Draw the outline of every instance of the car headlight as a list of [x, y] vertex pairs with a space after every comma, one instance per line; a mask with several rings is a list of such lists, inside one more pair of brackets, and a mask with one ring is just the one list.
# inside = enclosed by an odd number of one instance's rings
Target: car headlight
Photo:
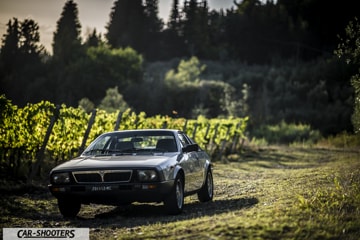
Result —
[[70, 177], [69, 173], [65, 172], [67, 173], [54, 173], [51, 177], [52, 182], [56, 184], [59, 184], [70, 183]]
[[143, 182], [156, 181], [158, 179], [157, 174], [155, 170], [138, 170], [137, 172], [139, 181]]

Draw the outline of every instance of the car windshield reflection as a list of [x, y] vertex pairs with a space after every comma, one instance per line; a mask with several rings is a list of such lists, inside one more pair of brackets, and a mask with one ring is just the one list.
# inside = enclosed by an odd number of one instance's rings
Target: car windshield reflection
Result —
[[138, 132], [118, 132], [106, 134], [102, 135], [89, 145], [89, 147], [83, 152], [82, 156], [100, 156], [135, 155], [151, 155], [162, 154], [172, 152], [178, 152], [178, 148], [177, 144], [175, 140], [175, 136], [170, 132], [149, 131], [145, 131], [141, 132], [137, 131]]

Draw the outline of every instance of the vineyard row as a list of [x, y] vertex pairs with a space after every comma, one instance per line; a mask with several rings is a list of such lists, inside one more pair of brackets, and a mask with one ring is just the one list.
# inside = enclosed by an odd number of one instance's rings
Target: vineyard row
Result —
[[81, 108], [68, 107], [64, 105], [56, 106], [52, 103], [45, 101], [35, 104], [28, 104], [24, 108], [20, 108], [13, 104], [3, 96], [0, 96], [0, 135], [0, 146], [1, 162], [0, 169], [2, 174], [11, 172], [15, 175], [24, 175], [32, 177], [38, 173], [38, 169], [43, 169], [45, 165], [54, 165], [77, 156], [92, 140], [102, 133], [115, 130], [136, 129], [145, 129], [166, 128], [183, 130], [211, 154], [221, 154], [226, 149], [235, 150], [243, 137], [248, 118], [210, 119], [200, 116], [196, 119], [188, 119], [157, 115], [149, 118], [143, 111], [137, 114], [129, 109], [123, 112], [108, 113], [102, 110], [98, 110], [88, 113]]

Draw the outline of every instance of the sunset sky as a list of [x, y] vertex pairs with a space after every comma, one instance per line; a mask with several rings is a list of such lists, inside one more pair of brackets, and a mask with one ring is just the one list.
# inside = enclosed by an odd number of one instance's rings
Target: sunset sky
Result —
[[[59, 19], [66, 0], [0, 0], [0, 30], [1, 40], [6, 30], [8, 21], [14, 17], [21, 21], [27, 18], [33, 19], [40, 26], [40, 41], [50, 53], [51, 51], [51, 45], [54, 32], [56, 28], [56, 24]], [[104, 33], [106, 24], [109, 22], [109, 16], [115, 0], [74, 0], [77, 4], [79, 12], [79, 18], [82, 28], [82, 37], [87, 36], [89, 32], [96, 28], [98, 33]], [[166, 21], [167, 21], [170, 13], [170, 10], [173, 0], [159, 0], [159, 17]], [[234, 6], [233, 0], [208, 0], [210, 10], [211, 9], [228, 9]]]

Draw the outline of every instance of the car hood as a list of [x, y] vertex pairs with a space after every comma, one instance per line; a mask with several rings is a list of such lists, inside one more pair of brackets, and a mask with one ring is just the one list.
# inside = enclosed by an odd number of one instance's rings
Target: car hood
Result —
[[70, 170], [75, 171], [81, 170], [96, 169], [129, 168], [148, 167], [153, 167], [160, 166], [168, 161], [171, 162], [176, 160], [179, 154], [175, 153], [174, 154], [158, 155], [133, 155], [111, 156], [98, 156], [80, 157], [69, 161], [55, 167], [52, 171], [66, 171]]

